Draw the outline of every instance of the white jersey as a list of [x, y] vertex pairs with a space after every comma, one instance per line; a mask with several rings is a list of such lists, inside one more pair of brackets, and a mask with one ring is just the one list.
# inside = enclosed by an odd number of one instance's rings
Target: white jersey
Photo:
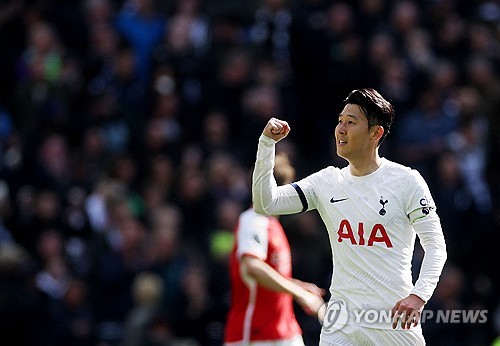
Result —
[[[344, 168], [328, 167], [293, 184], [277, 187], [272, 174], [275, 141], [261, 135], [253, 179], [254, 209], [271, 214], [287, 214], [316, 209], [319, 213], [329, 233], [333, 262], [333, 272], [330, 290], [332, 301], [339, 299], [345, 301], [348, 310], [366, 310], [389, 311], [397, 301], [412, 293], [427, 301], [431, 296], [436, 286], [446, 258], [445, 243], [434, 203], [426, 183], [418, 172], [385, 159], [375, 172], [362, 177], [350, 175], [349, 167]], [[418, 280], [413, 285], [411, 273], [411, 265], [416, 234], [420, 238], [425, 254]], [[391, 322], [370, 321], [369, 327], [387, 329], [392, 328]], [[362, 319], [355, 320], [355, 315], [350, 312], [348, 324], [365, 324], [366, 320]]]

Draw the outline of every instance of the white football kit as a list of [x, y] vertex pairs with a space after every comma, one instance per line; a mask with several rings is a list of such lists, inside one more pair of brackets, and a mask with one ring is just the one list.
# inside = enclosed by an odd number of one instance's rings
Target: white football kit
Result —
[[[446, 259], [446, 247], [435, 205], [426, 183], [418, 172], [383, 158], [381, 166], [373, 173], [362, 177], [350, 175], [349, 166], [341, 169], [331, 166], [321, 170], [295, 183], [277, 187], [273, 174], [275, 141], [261, 134], [258, 149], [252, 184], [254, 208], [259, 212], [274, 215], [288, 214], [317, 209], [328, 231], [332, 252], [333, 272], [330, 290], [331, 296], [330, 303], [341, 301], [348, 314], [346, 325], [366, 327], [376, 329], [392, 329], [392, 322], [387, 315], [396, 302], [413, 293], [425, 301], [430, 298], [436, 286]], [[413, 285], [411, 271], [415, 235], [419, 236], [425, 254], [417, 281]], [[328, 340], [328, 331], [322, 328], [322, 340]]]

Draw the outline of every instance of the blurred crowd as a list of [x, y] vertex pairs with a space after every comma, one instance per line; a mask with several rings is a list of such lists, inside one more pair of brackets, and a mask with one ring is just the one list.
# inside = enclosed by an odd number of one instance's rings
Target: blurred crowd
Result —
[[[230, 292], [227, 259], [238, 214], [250, 205], [249, 179], [258, 138], [269, 117], [276, 115], [290, 122], [292, 134], [277, 147], [288, 154], [300, 178], [326, 165], [345, 166], [332, 149], [333, 131], [343, 98], [354, 88], [374, 87], [395, 104], [397, 116], [393, 129], [381, 149], [383, 156], [420, 170], [429, 183], [441, 218], [449, 255], [441, 280], [426, 309], [488, 310], [486, 323], [423, 324], [428, 345], [491, 345], [500, 332], [498, 248], [500, 235], [500, 3], [492, 0], [358, 0], [354, 1], [310, 0], [0, 0], [0, 337], [14, 345], [86, 346], [221, 345]], [[328, 288], [331, 272], [331, 255], [326, 231], [314, 212], [282, 218], [292, 247], [294, 277]], [[307, 345], [317, 344], [320, 328], [318, 321], [297, 311]], [[414, 270], [416, 276], [423, 253], [417, 243]]]

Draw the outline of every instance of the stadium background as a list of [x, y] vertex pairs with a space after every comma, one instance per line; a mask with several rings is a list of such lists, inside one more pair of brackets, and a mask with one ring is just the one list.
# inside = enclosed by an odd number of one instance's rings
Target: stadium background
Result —
[[[248, 180], [259, 134], [269, 117], [275, 114], [291, 123], [292, 133], [277, 149], [288, 152], [300, 178], [326, 165], [346, 165], [333, 154], [331, 138], [342, 100], [353, 88], [374, 87], [395, 104], [397, 116], [392, 132], [382, 147], [382, 155], [419, 169], [428, 181], [437, 204], [448, 246], [449, 259], [428, 309], [489, 310], [486, 324], [423, 324], [428, 345], [490, 345], [500, 332], [498, 251], [500, 224], [500, 6], [498, 1], [460, 0], [385, 1], [269, 0], [262, 1], [140, 0], [1, 0], [0, 9], [0, 344], [22, 345], [220, 345], [229, 295], [226, 261], [236, 217], [250, 202]], [[328, 288], [331, 264], [327, 235], [315, 213], [283, 217], [292, 248], [294, 276]], [[308, 346], [317, 343], [320, 324], [296, 311]], [[414, 269], [416, 275], [423, 252], [417, 246]]]

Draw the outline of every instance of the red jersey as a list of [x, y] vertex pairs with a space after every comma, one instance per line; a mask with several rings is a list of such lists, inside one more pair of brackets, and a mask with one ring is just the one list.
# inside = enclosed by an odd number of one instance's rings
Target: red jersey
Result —
[[285, 278], [291, 278], [291, 256], [290, 247], [283, 229], [277, 218], [260, 215], [250, 209], [241, 214], [235, 233], [235, 243], [230, 260], [230, 272], [232, 289], [231, 306], [228, 316], [225, 331], [225, 343], [232, 343], [258, 341], [272, 341], [292, 339], [302, 334], [301, 330], [296, 320], [293, 309], [293, 299], [290, 294], [272, 291], [258, 285], [254, 278], [240, 272], [239, 258], [244, 255], [249, 255], [257, 257], [263, 260]]

